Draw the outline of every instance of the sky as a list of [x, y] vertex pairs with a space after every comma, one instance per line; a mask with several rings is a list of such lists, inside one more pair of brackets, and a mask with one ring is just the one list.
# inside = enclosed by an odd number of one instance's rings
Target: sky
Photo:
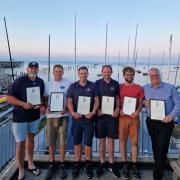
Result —
[[133, 57], [136, 25], [138, 24], [136, 48], [138, 58], [147, 57], [150, 50], [152, 56], [160, 60], [164, 51], [165, 51], [165, 57], [169, 57], [169, 41], [171, 33], [172, 35], [172, 57], [177, 59], [180, 52], [180, 14], [179, 10], [180, 4], [180, 0], [0, 0], [0, 57], [8, 57], [8, 51], [4, 23], [4, 17], [6, 18], [11, 50], [13, 58], [44, 57], [48, 57], [48, 36], [51, 35], [51, 56], [55, 58], [62, 57], [73, 57], [74, 55], [75, 13], [76, 15], [77, 25], [77, 57], [104, 57], [105, 51], [106, 23], [108, 23], [108, 42], [107, 40], [108, 49], [107, 53], [108, 57], [119, 57], [119, 53], [122, 58], [127, 58], [128, 46], [128, 40], [129, 38], [130, 57]]

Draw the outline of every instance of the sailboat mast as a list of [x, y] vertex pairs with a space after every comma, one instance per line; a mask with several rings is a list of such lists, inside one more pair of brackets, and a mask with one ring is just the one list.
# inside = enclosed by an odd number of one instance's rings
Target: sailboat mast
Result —
[[48, 82], [50, 79], [50, 33], [49, 35], [49, 40], [48, 44], [49, 42], [48, 46], [49, 44], [48, 49]]
[[14, 80], [14, 75], [13, 66], [12, 59], [10, 46], [8, 33], [7, 29], [6, 20], [4, 16], [4, 21], [6, 33], [7, 40], [8, 46], [9, 55], [10, 61], [11, 71], [12, 77], [13, 82]]
[[178, 64], [177, 65], [175, 77], [174, 86], [176, 85], [177, 77], [179, 67], [180, 59], [180, 53], [178, 59]]
[[127, 61], [128, 66], [129, 64], [129, 50], [130, 42], [130, 38], [129, 36], [128, 43], [128, 48]]
[[106, 23], [106, 35], [105, 48], [105, 64], [107, 64], [107, 50], [108, 36], [108, 23]]
[[75, 42], [74, 47], [74, 56], [75, 66], [74, 64], [75, 68], [75, 82], [76, 80], [76, 73], [77, 64], [76, 60], [77, 62], [76, 57], [77, 57], [76, 50], [77, 50], [76, 47], [77, 49], [76, 42], [77, 44], [76, 39], [76, 13], [75, 15], [75, 30], [74, 34], [75, 32], [74, 37], [74, 44]]
[[138, 24], [136, 26], [135, 38], [134, 45], [133, 60], [133, 66], [135, 66], [135, 62], [136, 54], [136, 46], [137, 36]]
[[169, 50], [169, 54], [168, 67], [168, 71], [167, 80], [169, 83], [170, 79], [170, 67], [171, 57], [172, 43], [172, 33], [170, 36], [170, 41]]

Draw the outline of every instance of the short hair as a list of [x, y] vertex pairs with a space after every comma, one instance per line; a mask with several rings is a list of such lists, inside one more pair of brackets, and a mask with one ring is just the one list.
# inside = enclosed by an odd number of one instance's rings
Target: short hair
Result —
[[161, 77], [161, 73], [159, 69], [155, 67], [151, 67], [148, 71], [148, 73], [149, 75], [151, 71], [156, 71]]
[[53, 72], [55, 68], [61, 68], [64, 72], [64, 70], [63, 66], [59, 64], [55, 64], [53, 68]]
[[103, 65], [102, 68], [101, 72], [103, 72], [104, 68], [109, 68], [111, 70], [111, 74], [113, 71], [111, 65]]
[[79, 66], [78, 72], [78, 74], [80, 70], [86, 70], [88, 73], [88, 68], [85, 66], [81, 66], [80, 68]]
[[126, 72], [132, 72], [134, 75], [135, 73], [134, 67], [133, 69], [131, 66], [127, 66], [125, 67], [124, 67], [122, 71], [123, 71], [123, 75], [125, 75]]

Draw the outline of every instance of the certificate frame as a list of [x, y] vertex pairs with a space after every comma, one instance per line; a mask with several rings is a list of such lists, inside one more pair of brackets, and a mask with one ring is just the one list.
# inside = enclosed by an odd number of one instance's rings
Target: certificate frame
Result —
[[77, 112], [78, 113], [82, 115], [86, 115], [90, 112], [91, 98], [92, 97], [86, 96], [78, 96]]
[[[64, 93], [62, 92], [51, 92], [49, 98], [50, 99], [49, 102], [49, 108], [50, 112], [59, 112], [63, 111], [64, 107]], [[57, 98], [58, 95], [58, 100]]]
[[154, 99], [150, 99], [150, 115], [152, 120], [162, 121], [164, 119], [165, 115], [165, 100]]
[[114, 107], [115, 97], [109, 96], [102, 96], [101, 107], [101, 113], [104, 114], [109, 115], [113, 115], [114, 109]]
[[130, 115], [134, 112], [136, 111], [137, 100], [138, 99], [134, 97], [124, 96], [123, 106], [123, 110], [122, 108], [124, 114], [129, 115]]
[[31, 103], [33, 106], [40, 105], [41, 103], [41, 102], [40, 87], [38, 86], [34, 86], [36, 87], [28, 87], [26, 88], [27, 102]]

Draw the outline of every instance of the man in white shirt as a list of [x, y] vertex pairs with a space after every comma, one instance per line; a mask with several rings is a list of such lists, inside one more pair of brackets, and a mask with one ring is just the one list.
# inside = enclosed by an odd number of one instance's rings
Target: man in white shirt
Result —
[[[64, 162], [66, 148], [67, 134], [67, 127], [68, 123], [69, 115], [67, 111], [66, 100], [67, 102], [66, 94], [69, 87], [70, 83], [69, 81], [63, 78], [64, 71], [63, 70], [63, 66], [58, 64], [55, 64], [53, 68], [53, 73], [54, 79], [50, 81], [48, 81], [45, 85], [45, 97], [48, 97], [48, 106], [46, 115], [47, 119], [46, 128], [46, 135], [47, 143], [49, 147], [50, 162], [47, 174], [46, 175], [46, 179], [48, 180], [52, 178], [54, 173], [55, 167], [55, 159], [56, 141], [58, 136], [60, 141], [60, 143], [59, 141], [60, 151], [60, 164], [59, 162], [60, 168], [60, 175], [61, 179], [65, 179], [67, 176], [66, 168]], [[51, 93], [54, 92], [58, 92], [63, 93], [63, 109], [58, 112], [51, 112], [50, 109], [50, 101]]]

